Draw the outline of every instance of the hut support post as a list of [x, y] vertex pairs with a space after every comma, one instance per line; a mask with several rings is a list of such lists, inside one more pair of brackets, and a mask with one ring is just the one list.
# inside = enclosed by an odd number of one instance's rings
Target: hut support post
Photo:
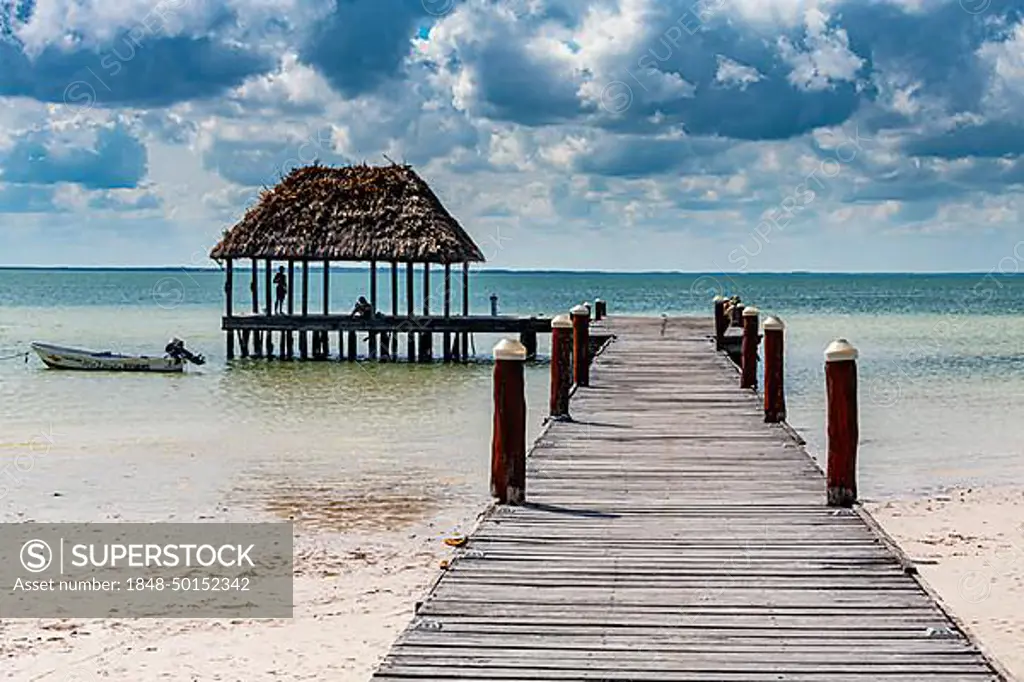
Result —
[[265, 268], [264, 279], [265, 308], [267, 317], [273, 314], [273, 310], [272, 272], [272, 259], [265, 259], [264, 264]]
[[[430, 262], [424, 262], [423, 267], [423, 314], [425, 318], [430, 315]], [[420, 351], [419, 360], [423, 363], [428, 363], [432, 361], [432, 334], [429, 330], [421, 333], [420, 338]]]
[[[377, 312], [377, 264], [376, 260], [370, 260], [370, 300], [372, 311], [371, 317], [375, 319]], [[378, 352], [377, 333], [374, 331], [370, 331], [368, 337], [368, 352], [371, 360], [377, 359]]]
[[494, 411], [492, 441], [491, 494], [497, 499], [499, 504], [521, 504], [525, 502], [526, 478], [526, 415], [524, 374], [525, 348], [515, 341], [507, 339], [496, 344], [493, 353], [495, 362], [493, 391]]
[[347, 353], [347, 358], [349, 362], [354, 362], [357, 360], [358, 342], [357, 332], [351, 329], [347, 334], [347, 340], [348, 344]]
[[857, 501], [856, 467], [859, 436], [857, 388], [857, 350], [843, 338], [831, 343], [825, 352], [825, 367], [827, 398], [827, 506], [850, 507]]
[[763, 322], [764, 336], [764, 356], [765, 360], [764, 375], [764, 401], [765, 423], [778, 423], [786, 420], [786, 412], [784, 390], [784, 325], [782, 321], [774, 317], [769, 317]]
[[414, 325], [412, 321], [414, 313], [414, 264], [410, 262], [406, 264], [406, 283], [407, 305], [407, 316], [409, 319], [409, 331], [407, 337], [407, 356], [409, 362], [415, 362], [416, 356], [415, 335], [412, 329]]
[[589, 311], [584, 305], [578, 305], [571, 310], [571, 320], [573, 324], [573, 374], [575, 385], [582, 387], [589, 386]]
[[[323, 299], [322, 306], [324, 316], [329, 315], [330, 305], [330, 279], [329, 260], [324, 259], [324, 267], [322, 293]], [[321, 359], [327, 359], [330, 355], [330, 349], [329, 332], [325, 331], [319, 333], [320, 338], [319, 349]]]
[[[294, 312], [294, 260], [288, 260], [287, 303], [287, 315], [292, 316]], [[286, 352], [288, 358], [291, 359], [294, 357], [294, 337], [292, 331], [286, 331], [287, 337], [286, 343], [287, 347]]]
[[[392, 316], [397, 318], [399, 314], [398, 281], [398, 263], [392, 260], [391, 267], [391, 290]], [[390, 358], [396, 361], [398, 352], [398, 334], [393, 332], [390, 336]]]
[[[469, 262], [463, 262], [462, 287], [462, 313], [463, 317], [469, 317]], [[468, 332], [463, 332], [461, 336], [460, 350], [462, 363], [468, 361]]]
[[569, 315], [564, 315], [555, 316], [551, 323], [551, 337], [552, 353], [550, 375], [550, 390], [549, 415], [556, 419], [565, 420], [569, 419], [569, 407], [572, 376], [573, 323]]
[[746, 389], [755, 389], [757, 385], [757, 372], [759, 336], [758, 309], [752, 306], [745, 308], [742, 315], [743, 327], [743, 334], [741, 346], [741, 380], [740, 387]]
[[[225, 314], [227, 318], [231, 318], [233, 314], [233, 260], [229, 257], [226, 262], [225, 297]], [[226, 358], [229, 360], [234, 359], [235, 353], [235, 330], [228, 330], [226, 333]]]
[[[450, 318], [451, 308], [451, 264], [446, 262], [444, 265], [444, 290], [443, 313], [446, 320]], [[451, 348], [451, 332], [445, 331], [443, 335], [443, 362], [450, 363], [452, 359]]]
[[[308, 316], [309, 290], [309, 274], [308, 270], [309, 264], [308, 260], [302, 260], [302, 291], [301, 314], [304, 318]], [[299, 331], [299, 344], [300, 358], [304, 360], [308, 358], [308, 336], [306, 328], [303, 326]]]
[[[252, 257], [251, 262], [252, 266], [251, 281], [250, 285], [252, 300], [252, 311], [254, 315], [259, 315], [259, 288], [258, 277], [259, 271], [258, 260]], [[259, 330], [253, 330], [252, 335], [253, 343], [252, 356], [259, 357], [262, 355], [262, 345], [261, 334]]]

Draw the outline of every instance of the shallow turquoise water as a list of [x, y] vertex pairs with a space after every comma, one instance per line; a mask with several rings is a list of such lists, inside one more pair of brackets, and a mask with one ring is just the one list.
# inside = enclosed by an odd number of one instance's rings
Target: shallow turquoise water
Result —
[[[341, 529], [392, 527], [446, 505], [478, 505], [487, 498], [487, 464], [490, 427], [490, 368], [485, 364], [422, 367], [337, 363], [224, 363], [219, 319], [222, 312], [222, 273], [190, 271], [0, 271], [0, 356], [23, 350], [34, 340], [133, 352], [160, 352], [167, 339], [177, 335], [211, 359], [201, 370], [177, 377], [76, 374], [47, 371], [36, 361], [0, 360], [0, 519], [191, 518], [220, 507], [281, 514], [326, 504], [336, 511], [322, 522]], [[861, 350], [861, 486], [865, 497], [875, 499], [927, 492], [954, 483], [1024, 483], [1024, 277], [969, 275], [720, 275], [474, 272], [470, 309], [484, 314], [495, 291], [502, 313], [560, 313], [581, 299], [606, 298], [612, 314], [708, 314], [714, 293], [735, 293], [786, 320], [790, 420], [817, 449], [823, 441], [824, 410], [822, 350], [837, 335], [850, 339]], [[527, 374], [531, 432], [537, 432], [547, 397], [547, 366], [536, 365]], [[366, 289], [366, 272], [331, 272], [332, 298], [344, 310]], [[236, 277], [236, 308], [248, 298], [248, 272]], [[321, 310], [319, 271], [311, 276], [311, 310]], [[381, 308], [389, 309], [390, 276], [381, 271]], [[496, 339], [477, 336], [476, 351], [485, 355]], [[437, 297], [443, 286], [439, 268], [431, 278]], [[454, 310], [462, 309], [456, 278]]]

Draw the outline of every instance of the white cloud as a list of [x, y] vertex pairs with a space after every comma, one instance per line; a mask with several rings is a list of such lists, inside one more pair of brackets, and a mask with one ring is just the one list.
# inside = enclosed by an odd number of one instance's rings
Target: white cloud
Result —
[[757, 69], [740, 63], [722, 55], [717, 55], [718, 66], [715, 77], [716, 81], [728, 87], [737, 87], [742, 90], [751, 84], [759, 81], [764, 77]]
[[800, 88], [811, 91], [830, 89], [836, 81], [855, 81], [859, 70], [865, 62], [850, 50], [849, 41], [846, 31], [841, 28], [830, 28], [828, 24], [829, 16], [820, 10], [813, 8], [804, 13], [806, 51], [802, 50], [785, 37], [778, 39], [782, 56], [790, 65], [792, 69], [789, 79], [792, 84]]

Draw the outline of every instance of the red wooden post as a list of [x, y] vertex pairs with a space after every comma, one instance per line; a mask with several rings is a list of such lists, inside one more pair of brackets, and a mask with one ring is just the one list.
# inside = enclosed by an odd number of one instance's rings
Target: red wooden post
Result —
[[754, 307], [745, 307], [742, 314], [743, 334], [741, 348], [741, 388], [757, 388], [757, 371], [759, 336], [758, 309]]
[[589, 386], [589, 322], [590, 316], [589, 309], [584, 305], [578, 305], [570, 311], [574, 331], [573, 354], [573, 376], [575, 384], [582, 387]]
[[729, 300], [721, 296], [715, 296], [714, 301], [714, 314], [715, 342], [716, 350], [722, 350], [724, 336], [729, 326], [729, 319], [726, 313], [726, 306]]
[[558, 419], [567, 419], [569, 415], [569, 396], [572, 383], [572, 367], [573, 323], [569, 315], [563, 314], [552, 319], [551, 326], [551, 343], [552, 353], [551, 362], [549, 416]]
[[731, 321], [730, 319], [731, 326], [742, 327], [742, 316], [745, 306], [743, 303], [737, 300], [733, 304], [730, 309]]
[[764, 400], [765, 422], [770, 423], [784, 422], [786, 418], [786, 412], [784, 390], [784, 323], [776, 317], [769, 317], [763, 322], [764, 338], [764, 355], [765, 359], [764, 376]]
[[830, 344], [825, 352], [825, 367], [827, 398], [827, 502], [828, 506], [849, 507], [857, 501], [856, 468], [857, 451], [859, 439], [856, 360], [858, 356], [857, 350], [845, 339], [838, 339]]
[[525, 500], [526, 476], [526, 411], [524, 377], [525, 347], [516, 341], [505, 338], [494, 347], [493, 354], [495, 360], [493, 393], [494, 411], [492, 440], [491, 493], [502, 504], [522, 504]]

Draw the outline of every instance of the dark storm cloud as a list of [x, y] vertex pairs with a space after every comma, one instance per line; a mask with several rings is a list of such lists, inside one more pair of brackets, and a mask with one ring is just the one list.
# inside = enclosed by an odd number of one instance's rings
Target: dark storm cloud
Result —
[[300, 58], [306, 63], [318, 69], [340, 94], [351, 97], [371, 91], [398, 75], [403, 61], [410, 51], [410, 42], [418, 33], [419, 25], [432, 23], [439, 15], [451, 11], [459, 0], [337, 0], [335, 8], [314, 30], [299, 50]]
[[105, 50], [85, 50], [65, 51], [50, 47], [30, 59], [17, 44], [0, 42], [0, 96], [24, 96], [45, 102], [64, 103], [70, 107], [165, 106], [179, 102], [215, 96], [242, 83], [247, 77], [267, 71], [273, 67], [275, 61], [266, 56], [237, 47], [222, 44], [210, 38], [169, 37], [152, 39], [137, 46], [124, 37]]
[[911, 156], [927, 156], [954, 159], [977, 157], [989, 158], [1016, 157], [1024, 154], [1024, 126], [1014, 123], [990, 122], [977, 125], [962, 125], [941, 134], [909, 140], [903, 150]]
[[8, 151], [0, 155], [0, 180], [9, 183], [25, 183], [41, 185], [72, 183], [91, 189], [135, 188], [147, 174], [147, 152], [145, 146], [129, 131], [121, 126], [99, 130], [94, 146], [84, 147], [62, 145], [42, 133], [33, 133], [18, 139]]

